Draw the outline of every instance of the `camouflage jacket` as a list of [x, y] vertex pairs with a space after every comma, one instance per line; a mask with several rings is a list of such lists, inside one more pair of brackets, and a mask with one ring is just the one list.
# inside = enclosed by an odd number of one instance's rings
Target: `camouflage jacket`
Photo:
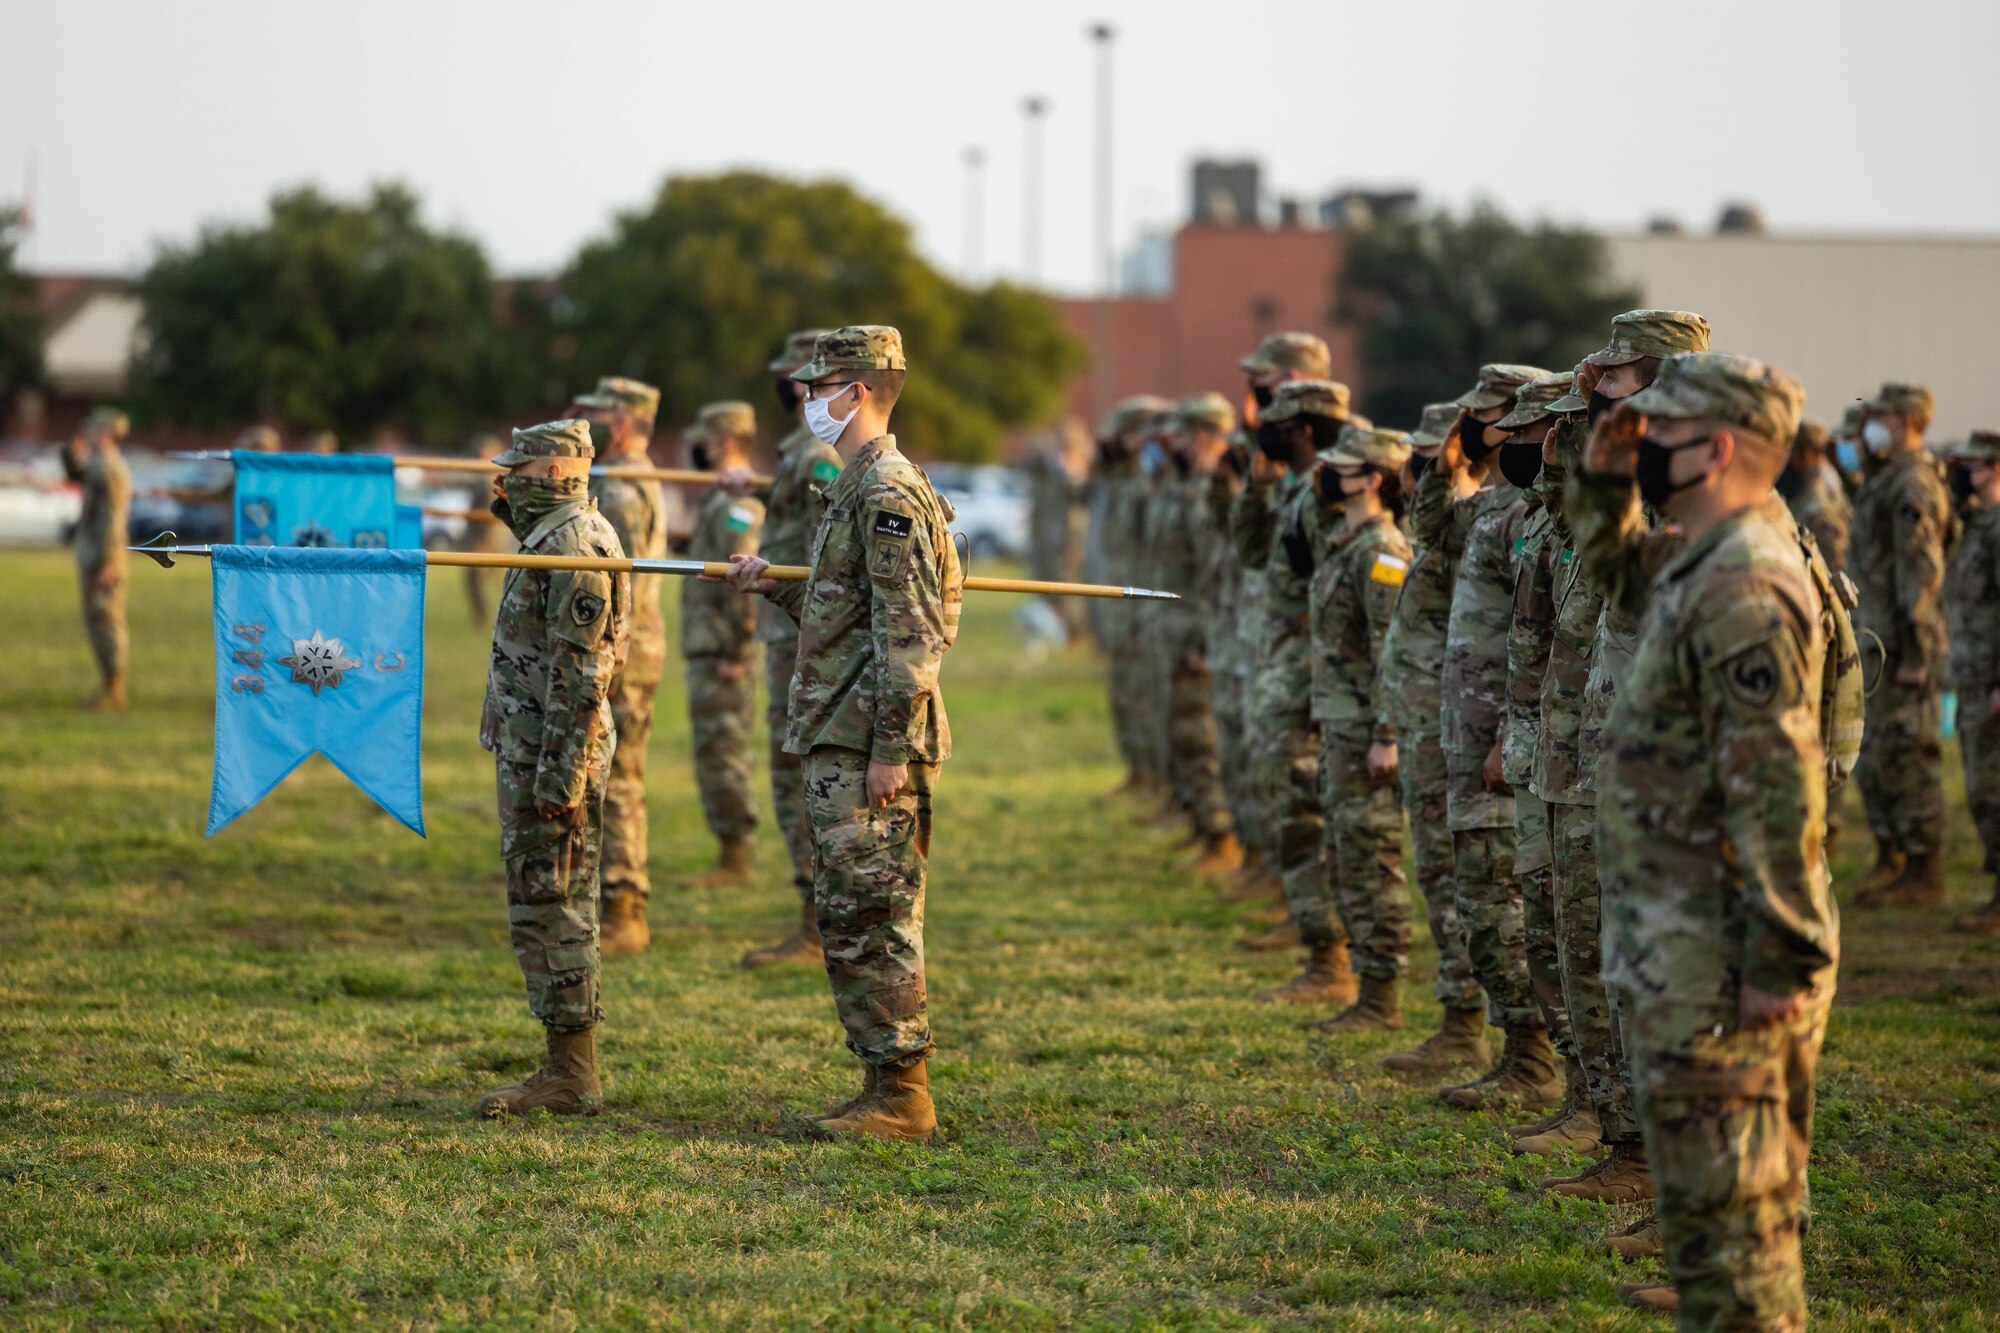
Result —
[[1169, 665], [1178, 664], [1190, 651], [1214, 658], [1215, 619], [1223, 569], [1233, 563], [1208, 501], [1209, 477], [1175, 475], [1161, 485], [1149, 514], [1148, 530], [1153, 534], [1151, 568], [1145, 572], [1154, 587], [1180, 593], [1183, 600], [1147, 609]]
[[1030, 503], [1030, 549], [1033, 578], [1059, 581], [1068, 577], [1070, 549], [1074, 540], [1075, 517], [1078, 509], [1079, 487], [1058, 451], [1046, 448], [1037, 450], [1027, 462]]
[[127, 565], [128, 520], [133, 488], [130, 471], [118, 447], [109, 444], [100, 451], [87, 451], [81, 464], [74, 460], [69, 449], [62, 450], [61, 457], [66, 474], [82, 488], [82, 510], [73, 537], [74, 557], [81, 568], [94, 573], [107, 567], [123, 570]]
[[1552, 618], [1548, 663], [1539, 697], [1539, 740], [1528, 781], [1529, 789], [1543, 801], [1560, 804], [1593, 804], [1596, 797], [1586, 778], [1596, 763], [1597, 743], [1585, 746], [1582, 730], [1591, 670], [1595, 660], [1603, 599], [1582, 575], [1582, 566], [1571, 541], [1551, 540], [1552, 582], [1551, 586]]
[[[1411, 524], [1416, 549], [1383, 640], [1377, 704], [1377, 730], [1418, 737], [1435, 736], [1439, 724], [1442, 676], [1450, 608], [1457, 572], [1457, 560], [1424, 543], [1413, 506]], [[1441, 489], [1430, 494], [1429, 525], [1434, 537], [1442, 530], [1437, 520], [1448, 517], [1448, 493]], [[1427, 493], [1420, 484], [1418, 496]]]
[[[1125, 586], [1145, 581], [1138, 574], [1144, 562], [1145, 521], [1151, 481], [1134, 467], [1105, 477], [1100, 556], [1102, 581]], [[1104, 645], [1109, 652], [1135, 651], [1141, 621], [1130, 605], [1111, 600], [1101, 608], [1102, 623], [1110, 641]]]
[[1555, 574], [1563, 546], [1553, 514], [1535, 496], [1527, 498], [1528, 512], [1516, 556], [1512, 611], [1507, 643], [1507, 716], [1502, 737], [1503, 775], [1511, 787], [1527, 788], [1544, 741], [1541, 702], [1552, 653]]
[[1812, 534], [1830, 568], [1836, 572], [1845, 569], [1854, 510], [1836, 477], [1829, 469], [1823, 468], [1798, 482], [1790, 484], [1790, 471], [1780, 478], [1780, 488], [1796, 521]]
[[[1819, 600], [1796, 526], [1776, 495], [1727, 519], [1672, 557], [1649, 590], [1635, 594], [1644, 616], [1641, 639], [1611, 716], [1598, 777], [1605, 978], [1627, 996], [1640, 1042], [1652, 1050], [1684, 1048], [1706, 1032], [1735, 1028], [1739, 988], [1746, 983], [1781, 996], [1808, 989], [1830, 999], [1838, 957], [1838, 915], [1822, 844], [1827, 792], [1818, 713], [1825, 652]], [[1631, 483], [1587, 477], [1573, 483], [1569, 517], [1586, 560], [1633, 547], [1645, 528]]]
[[951, 756], [950, 734], [939, 681], [941, 660], [957, 635], [964, 579], [949, 530], [953, 511], [933, 490], [924, 472], [900, 453], [891, 434], [863, 446], [826, 491], [826, 511], [810, 551], [810, 580], [780, 584], [767, 596], [796, 619], [802, 632], [788, 707], [787, 752], [803, 755], [819, 744], [858, 750], [879, 763], [940, 762]]
[[[825, 513], [824, 493], [842, 469], [836, 452], [801, 425], [779, 442], [774, 479], [763, 497], [765, 512], [757, 553], [772, 565], [802, 565], [807, 563], [810, 543]], [[756, 605], [757, 641], [788, 642], [797, 638], [798, 626], [779, 608], [764, 601]]]
[[1308, 505], [1312, 485], [1306, 476], [1289, 472], [1276, 485], [1249, 482], [1231, 506], [1231, 537], [1238, 559], [1247, 570], [1262, 571], [1262, 612], [1246, 644], [1254, 674], [1266, 680], [1267, 696], [1305, 713], [1310, 706], [1311, 652], [1308, 619], [1313, 547], [1317, 542], [1316, 505]]
[[1218, 674], [1237, 671], [1245, 660], [1242, 637], [1247, 580], [1228, 535], [1229, 511], [1241, 484], [1227, 469], [1219, 468], [1211, 476], [1198, 479], [1197, 502], [1204, 507], [1206, 528], [1210, 536], [1205, 555], [1207, 566], [1202, 572], [1199, 585], [1204, 591], [1205, 638], [1210, 669]]
[[1971, 511], [1947, 569], [1944, 595], [1950, 618], [1950, 679], [1968, 716], [1981, 716], [1982, 700], [2000, 685], [2000, 505], [1987, 505]]
[[1849, 571], [1858, 585], [1860, 600], [1855, 616], [1856, 627], [1874, 631], [1890, 655], [1892, 667], [1920, 666], [1935, 673], [1943, 667], [1949, 635], [1941, 599], [1945, 553], [1952, 521], [1948, 492], [1937, 459], [1925, 449], [1896, 455], [1881, 464], [1856, 492]]
[[[592, 475], [587, 488], [600, 513], [610, 523], [629, 559], [659, 559], [668, 552], [666, 508], [658, 482]], [[633, 601], [630, 624], [630, 648], [624, 675], [636, 683], [657, 683], [663, 675], [665, 659], [665, 629], [660, 603], [664, 575], [633, 575], [631, 579]], [[648, 463], [643, 452], [626, 459], [610, 460], [607, 465]]]
[[[1513, 618], [1514, 558], [1525, 522], [1526, 506], [1522, 491], [1495, 477], [1482, 491], [1451, 501], [1454, 514], [1445, 520], [1454, 531], [1463, 523], [1465, 535], [1449, 616], [1440, 708], [1440, 737], [1446, 758], [1449, 819], [1454, 830], [1513, 826], [1512, 793], [1488, 789], [1484, 779], [1484, 762], [1505, 725], [1508, 684], [1508, 638]], [[1449, 484], [1432, 470], [1419, 488]]]
[[[480, 744], [504, 763], [535, 766], [535, 798], [565, 808], [582, 802], [589, 775], [607, 765], [614, 735], [608, 697], [612, 681], [625, 664], [631, 612], [630, 575], [622, 573], [521, 568], [508, 571], [496, 616], [479, 737]], [[525, 535], [520, 548], [528, 554], [624, 558], [624, 551], [610, 523], [587, 500], [561, 507]]]
[[[685, 580], [681, 591], [681, 650], [686, 659], [713, 658], [739, 660], [747, 656], [754, 640], [756, 604], [725, 584]], [[707, 561], [727, 561], [731, 555], [755, 553], [764, 514], [762, 502], [752, 497], [737, 498], [715, 489], [700, 503], [688, 549], [689, 558]]]
[[1326, 728], [1394, 745], [1397, 731], [1381, 724], [1377, 698], [1383, 639], [1410, 565], [1411, 549], [1391, 514], [1384, 512], [1350, 529], [1343, 514], [1323, 510], [1318, 524], [1324, 532], [1310, 586], [1311, 716]]

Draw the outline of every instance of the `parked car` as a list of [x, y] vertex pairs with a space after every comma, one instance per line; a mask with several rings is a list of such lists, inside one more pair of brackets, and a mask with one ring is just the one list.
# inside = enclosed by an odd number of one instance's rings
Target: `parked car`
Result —
[[134, 493], [128, 520], [128, 532], [134, 542], [144, 542], [164, 531], [173, 531], [182, 543], [221, 543], [231, 540], [232, 526], [231, 474], [226, 463], [160, 459], [133, 453], [127, 457], [133, 472]]
[[81, 515], [81, 495], [79, 489], [62, 480], [59, 472], [52, 478], [38, 469], [10, 465], [0, 470], [0, 546], [52, 546], [64, 541]]
[[957, 512], [952, 531], [964, 534], [974, 557], [1024, 558], [1027, 553], [1029, 540], [1029, 498], [1026, 483], [1016, 469], [995, 465], [974, 466], [940, 463], [926, 469], [935, 489], [949, 500]]

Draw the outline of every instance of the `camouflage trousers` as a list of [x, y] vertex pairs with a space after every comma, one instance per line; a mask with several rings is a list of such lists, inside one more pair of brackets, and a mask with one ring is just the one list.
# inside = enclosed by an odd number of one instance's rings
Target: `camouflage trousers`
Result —
[[1821, 1000], [1798, 1019], [1754, 1031], [1729, 1029], [1654, 1049], [1640, 1036], [1633, 1049], [1638, 1115], [1644, 1134], [1666, 1259], [1682, 1301], [1678, 1327], [1684, 1330], [1789, 1330], [1805, 1328], [1806, 1302], [1801, 1246], [1807, 1199], [1807, 1169], [1812, 1139], [1816, 1066], [1829, 1006]]
[[1466, 932], [1468, 953], [1476, 977], [1487, 993], [1489, 1017], [1494, 1024], [1541, 1026], [1544, 1021], [1529, 978], [1524, 937], [1524, 912], [1520, 880], [1515, 868], [1515, 833], [1509, 826], [1454, 830], [1454, 888], [1459, 918]]
[[1897, 685], [1892, 677], [1898, 665], [1893, 654], [1884, 665], [1882, 679], [1865, 704], [1865, 729], [1855, 772], [1870, 829], [1878, 843], [1916, 856], [1941, 851], [1943, 824], [1941, 709], [1939, 689], [1933, 683], [1914, 688]]
[[1394, 777], [1376, 778], [1368, 773], [1366, 757], [1372, 741], [1372, 729], [1340, 730], [1321, 725], [1319, 776], [1324, 825], [1324, 857], [1332, 896], [1350, 942], [1351, 965], [1358, 974], [1384, 980], [1398, 979], [1408, 968], [1411, 934], [1411, 906], [1403, 868], [1403, 816]]
[[1217, 721], [1212, 708], [1213, 685], [1210, 671], [1190, 669], [1181, 662], [1172, 673], [1167, 698], [1168, 765], [1170, 785], [1177, 804], [1187, 812], [1195, 832], [1211, 837], [1229, 833], [1234, 826], [1222, 790]]
[[1559, 955], [1549, 825], [1546, 806], [1523, 790], [1514, 801], [1515, 871], [1520, 883], [1522, 902], [1522, 936], [1530, 986], [1539, 1013], [1550, 1032], [1552, 1043], [1561, 1058], [1572, 1061], [1577, 1057], [1567, 1014]]
[[1267, 842], [1245, 713], [1245, 676], [1231, 666], [1219, 666], [1211, 675], [1212, 698], [1211, 710], [1217, 726], [1218, 756], [1222, 788], [1232, 823], [1244, 847], [1262, 850]]
[[814, 836], [815, 897], [830, 986], [849, 1049], [871, 1065], [905, 1066], [928, 1056], [933, 1045], [928, 1019], [923, 932], [927, 863], [931, 835], [932, 801], [939, 765], [910, 763], [908, 784], [887, 807], [869, 807], [865, 785], [868, 754], [840, 747], [819, 746], [805, 757], [805, 794]]
[[1961, 695], [1958, 725], [1968, 810], [1984, 849], [1983, 871], [2000, 876], [2000, 718], [1988, 714], [1988, 692]]
[[106, 681], [124, 676], [127, 670], [129, 652], [126, 607], [126, 579], [122, 574], [106, 588], [100, 589], [94, 585], [96, 570], [80, 567], [79, 571], [86, 631], [100, 674]]
[[648, 751], [659, 677], [643, 670], [635, 676], [631, 659], [613, 684], [609, 696], [616, 736], [604, 803], [603, 898], [606, 904], [626, 895], [635, 896], [643, 907], [650, 894], [647, 783]]
[[1485, 1008], [1487, 999], [1472, 967], [1465, 932], [1458, 914], [1454, 884], [1455, 848], [1448, 820], [1445, 761], [1437, 733], [1436, 698], [1429, 698], [1427, 728], [1423, 697], [1416, 697], [1411, 708], [1397, 708], [1399, 771], [1402, 799], [1410, 831], [1412, 858], [1418, 886], [1424, 896], [1430, 932], [1440, 955], [1434, 993], [1444, 1007], [1454, 1009]]
[[599, 894], [606, 770], [594, 769], [587, 778], [580, 825], [543, 820], [534, 806], [535, 765], [497, 762], [498, 805], [512, 945], [523, 974], [530, 1012], [547, 1026], [570, 1032], [589, 1028], [600, 1020]]
[[1275, 857], [1271, 868], [1281, 881], [1290, 917], [1308, 945], [1346, 942], [1346, 932], [1332, 900], [1326, 877], [1317, 729], [1303, 712], [1275, 712], [1253, 707], [1251, 714], [1259, 729], [1254, 735]]
[[1552, 858], [1555, 934], [1564, 1004], [1576, 1059], [1585, 1077], [1589, 1096], [1608, 1144], [1636, 1143], [1640, 1137], [1630, 1093], [1630, 1070], [1619, 1025], [1603, 977], [1601, 908], [1596, 851], [1596, 807], [1592, 805], [1545, 803]]
[[1108, 687], [1115, 739], [1121, 756], [1130, 771], [1143, 774], [1147, 772], [1144, 740], [1142, 735], [1143, 717], [1139, 707], [1139, 694], [1141, 687], [1141, 663], [1128, 642], [1107, 642], [1108, 664]]
[[[688, 695], [698, 789], [707, 826], [716, 838], [727, 841], [747, 839], [758, 822], [753, 788], [754, 757], [752, 741], [757, 663], [754, 655], [743, 659], [696, 657], [687, 662]], [[724, 679], [715, 668], [732, 660], [742, 668], [736, 679]]]
[[812, 859], [813, 836], [804, 793], [804, 758], [785, 751], [790, 683], [796, 666], [797, 639], [789, 638], [765, 643], [770, 782], [775, 816], [791, 861], [794, 887], [803, 902], [811, 902], [813, 893]]

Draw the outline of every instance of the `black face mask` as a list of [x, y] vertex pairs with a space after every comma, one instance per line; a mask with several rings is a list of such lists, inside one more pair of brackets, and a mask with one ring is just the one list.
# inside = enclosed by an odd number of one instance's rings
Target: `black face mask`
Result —
[[711, 457], [708, 446], [701, 442], [696, 442], [691, 447], [690, 453], [691, 463], [694, 470], [707, 472], [714, 470], [711, 465]]
[[1541, 443], [1534, 441], [1509, 440], [1500, 446], [1499, 469], [1505, 479], [1518, 488], [1526, 490], [1533, 486], [1542, 469]]
[[1250, 389], [1255, 402], [1260, 411], [1270, 406], [1275, 394], [1275, 386], [1253, 384]]
[[1460, 446], [1467, 462], [1475, 464], [1480, 462], [1500, 446], [1484, 444], [1486, 430], [1490, 423], [1483, 423], [1468, 416], [1462, 424], [1460, 431]]
[[1675, 483], [1671, 480], [1671, 465], [1674, 455], [1682, 449], [1695, 447], [1707, 443], [1705, 438], [1680, 446], [1671, 447], [1661, 444], [1649, 436], [1642, 436], [1637, 443], [1635, 478], [1642, 503], [1657, 510], [1671, 496], [1702, 481], [1707, 473], [1698, 473], [1684, 482]]
[[1266, 422], [1260, 422], [1256, 429], [1256, 440], [1258, 448], [1264, 455], [1278, 462], [1284, 462], [1290, 457], [1291, 451], [1285, 440], [1284, 433], [1278, 424]]
[[1428, 455], [1417, 453], [1411, 453], [1409, 460], [1409, 465], [1412, 485], [1420, 483], [1436, 461], [1435, 455]]
[[1615, 409], [1625, 399], [1610, 397], [1594, 389], [1590, 394], [1587, 411], [1587, 424], [1593, 427], [1605, 416]]
[[1126, 455], [1121, 442], [1113, 440], [1099, 442], [1098, 449], [1098, 459], [1101, 467], [1114, 467], [1125, 461]]
[[1234, 477], [1241, 478], [1247, 475], [1248, 463], [1246, 451], [1237, 445], [1232, 445], [1223, 452], [1218, 470]]
[[1177, 475], [1184, 478], [1191, 474], [1191, 463], [1184, 453], [1170, 450], [1167, 455]]
[[791, 415], [796, 413], [804, 397], [804, 387], [788, 377], [775, 380], [775, 393], [784, 413]]
[[1948, 480], [1951, 493], [1955, 500], [1961, 502], [1971, 499], [1976, 493], [1970, 469], [1963, 465], [1955, 465], [1949, 469]]

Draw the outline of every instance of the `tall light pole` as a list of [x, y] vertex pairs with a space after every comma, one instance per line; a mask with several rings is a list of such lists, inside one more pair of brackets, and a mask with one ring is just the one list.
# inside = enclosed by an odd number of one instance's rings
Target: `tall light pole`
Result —
[[1023, 276], [1029, 286], [1040, 287], [1042, 278], [1043, 170], [1043, 121], [1048, 109], [1047, 99], [1037, 95], [1024, 99], [1025, 127], [1024, 157]]
[[979, 281], [983, 264], [983, 222], [984, 218], [983, 181], [986, 157], [983, 148], [969, 145], [962, 155], [966, 167], [965, 234], [964, 274], [968, 284]]
[[1113, 252], [1113, 51], [1114, 29], [1109, 23], [1099, 22], [1088, 27], [1088, 35], [1097, 48], [1096, 122], [1095, 241], [1099, 263], [1099, 292], [1095, 344], [1096, 412], [1100, 416], [1109, 411], [1113, 389], [1113, 336], [1111, 304], [1115, 291], [1115, 256]]

